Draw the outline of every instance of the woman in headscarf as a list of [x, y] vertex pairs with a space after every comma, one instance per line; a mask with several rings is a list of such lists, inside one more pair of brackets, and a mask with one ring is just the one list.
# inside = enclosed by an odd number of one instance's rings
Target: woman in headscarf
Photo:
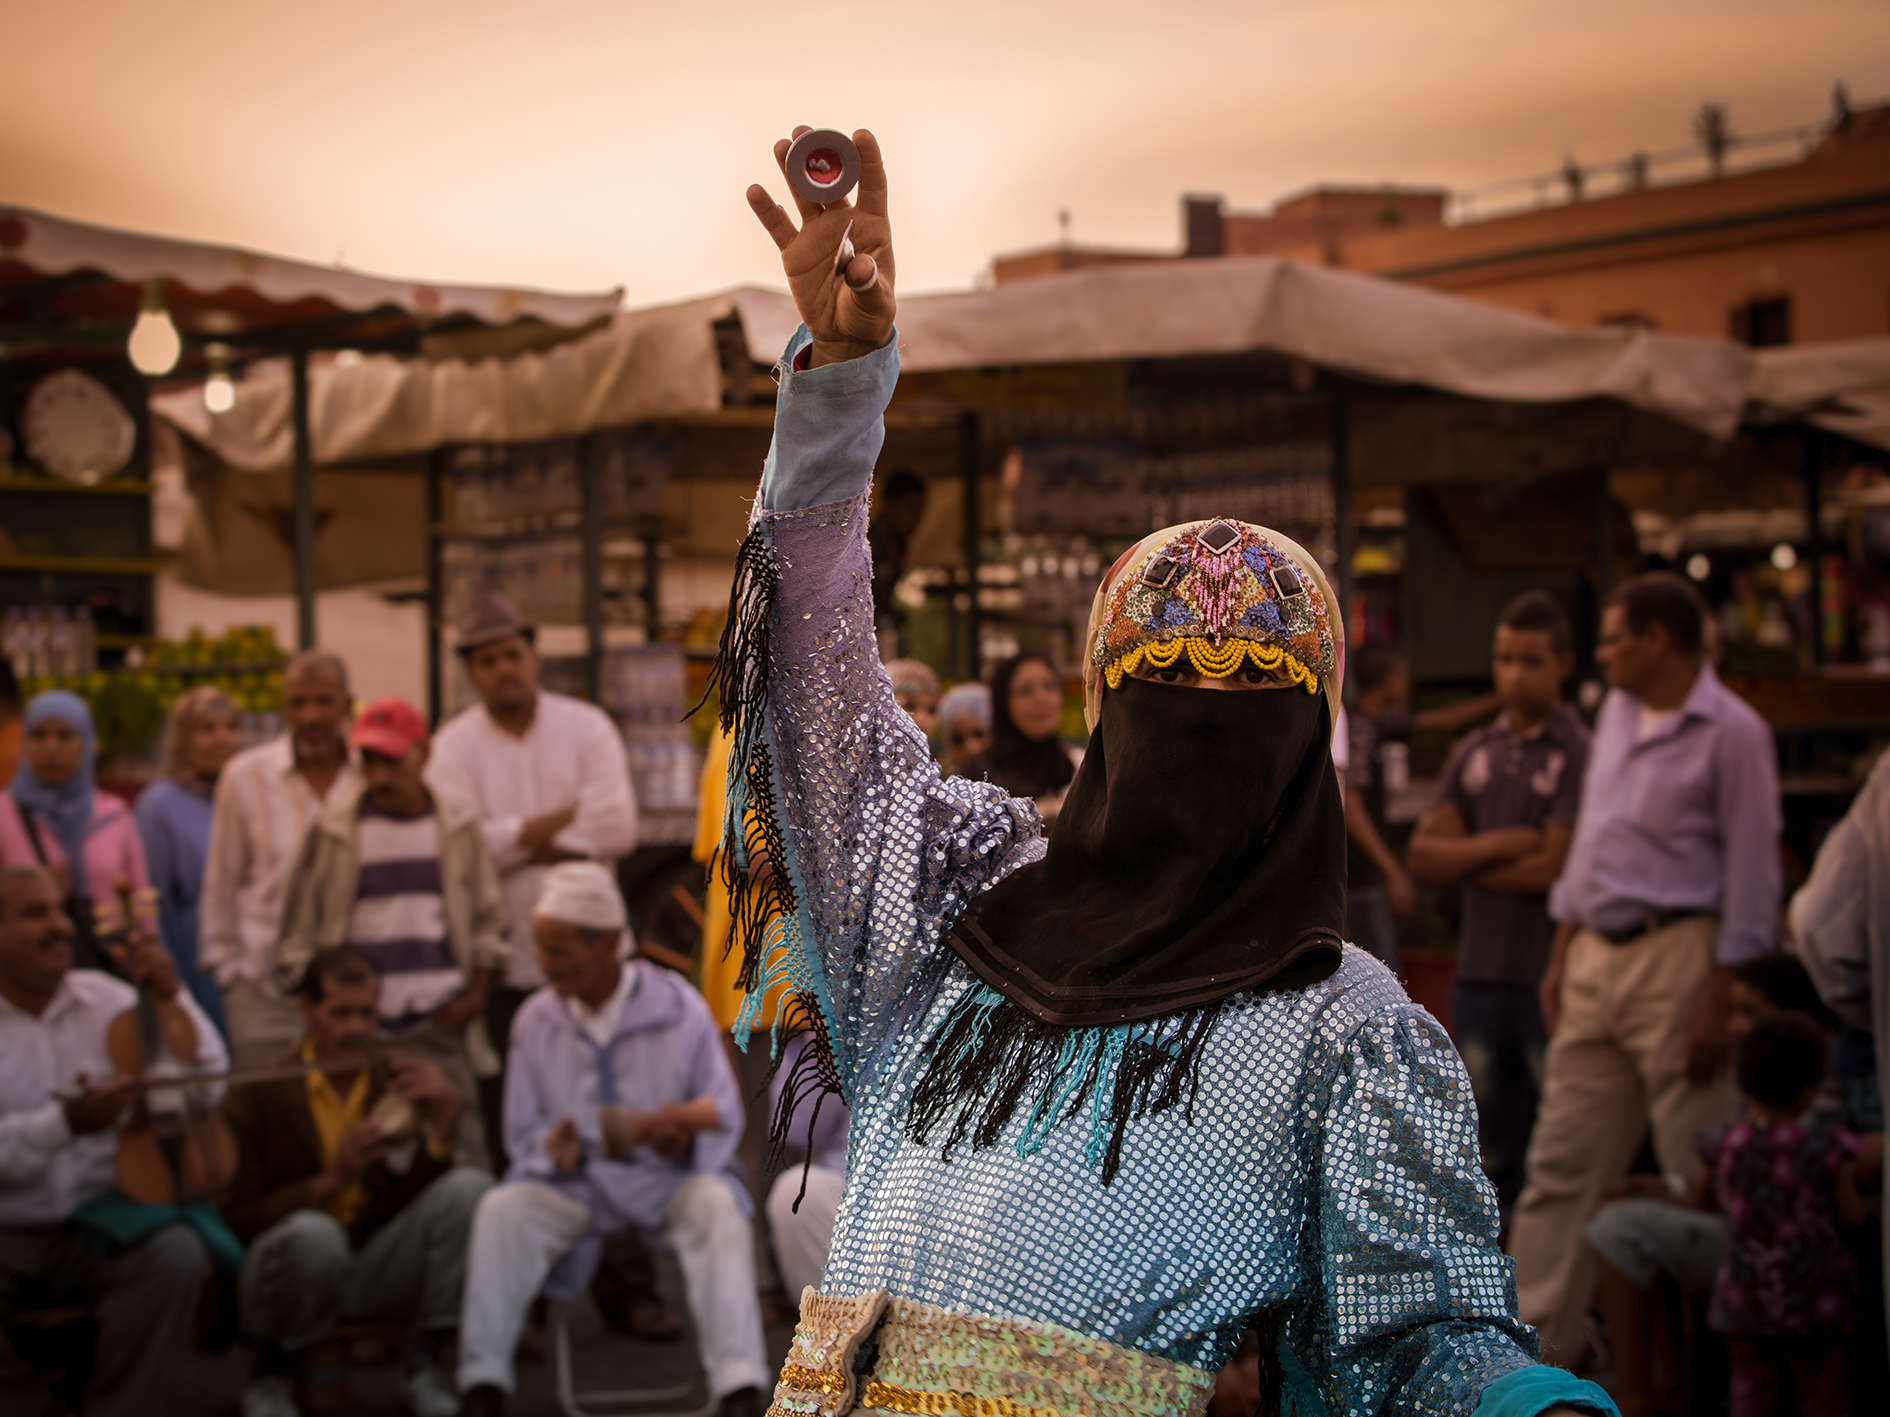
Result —
[[1034, 800], [1047, 831], [1056, 819], [1083, 752], [1061, 741], [1058, 734], [1066, 705], [1062, 677], [1048, 659], [1038, 653], [1024, 653], [1001, 662], [993, 672], [991, 686], [991, 743], [982, 761], [968, 775], [983, 776], [1013, 796]]
[[[898, 368], [885, 173], [872, 135], [861, 131], [859, 204], [800, 204], [801, 228], [757, 186], [747, 196], [778, 245], [804, 325], [787, 344], [771, 448], [740, 564], [718, 673], [737, 795], [773, 865], [767, 888], [779, 925], [737, 936], [758, 983], [764, 943], [783, 943], [788, 977], [817, 1038], [783, 1100], [833, 1087], [853, 1107], [847, 1188], [820, 1292], [806, 1296], [774, 1410], [837, 1417], [851, 1408], [1146, 1417], [1201, 1413], [1214, 1377], [1251, 1323], [1263, 1331], [1264, 1394], [1274, 1410], [1529, 1416], [1567, 1403], [1613, 1413], [1605, 1391], [1535, 1362], [1535, 1337], [1516, 1318], [1510, 1263], [1497, 1248], [1497, 1205], [1479, 1164], [1469, 1082], [1445, 1032], [1369, 954], [1343, 944], [1347, 831], [1330, 749], [1345, 638], [1325, 575], [1292, 540], [1234, 520], [1192, 521], [1145, 538], [1111, 568], [1094, 600], [1082, 669], [1091, 746], [1046, 849], [1035, 807], [991, 784], [941, 776], [876, 663], [865, 503]], [[858, 256], [834, 265], [848, 223]]]
[[893, 688], [895, 700], [914, 720], [929, 738], [936, 727], [941, 685], [937, 674], [925, 662], [915, 659], [904, 658], [886, 661], [885, 668]]
[[164, 775], [142, 793], [134, 811], [157, 899], [160, 935], [181, 981], [219, 1030], [227, 1034], [220, 990], [213, 976], [198, 966], [199, 898], [207, 856], [215, 785], [223, 767], [242, 747], [241, 719], [235, 704], [221, 689], [203, 685], [181, 694], [172, 707], [166, 731]]
[[941, 697], [938, 713], [938, 733], [947, 775], [976, 778], [991, 740], [991, 696], [989, 687], [980, 681], [971, 681], [954, 686]]
[[94, 777], [96, 738], [91, 712], [83, 700], [66, 691], [47, 691], [36, 696], [26, 707], [24, 752], [10, 790], [0, 805], [0, 864], [45, 864], [64, 882], [75, 929], [75, 967], [110, 968], [97, 942], [99, 933], [124, 926], [122, 895], [128, 891], [135, 915], [147, 928], [154, 924], [146, 861], [130, 809], [122, 799], [97, 788]]
[[[1201, 1413], [1218, 1370], [1252, 1323], [1262, 1329], [1266, 1400], [1273, 1411], [1528, 1416], [1568, 1403], [1612, 1413], [1602, 1390], [1536, 1363], [1534, 1335], [1518, 1321], [1466, 1076], [1446, 1035], [1376, 960], [1342, 943], [1346, 828], [1328, 746], [1342, 672], [1342, 626], [1324, 574], [1298, 545], [1266, 529], [1225, 520], [1188, 523], [1147, 537], [1112, 567], [1094, 601], [1083, 669], [1091, 746], [1046, 850], [1035, 807], [992, 784], [942, 778], [877, 664], [865, 529], [867, 490], [898, 368], [885, 174], [874, 139], [862, 131], [859, 204], [800, 204], [801, 228], [757, 186], [749, 201], [779, 245], [803, 324], [783, 355], [774, 438], [738, 572], [719, 674], [739, 802], [760, 824], [778, 928], [738, 936], [758, 976], [765, 941], [785, 943], [789, 977], [818, 1040], [784, 1097], [833, 1087], [853, 1108], [847, 1186], [820, 1294], [807, 1297], [774, 1410], [837, 1417], [851, 1409], [1147, 1417]], [[835, 265], [848, 223], [857, 256]]]

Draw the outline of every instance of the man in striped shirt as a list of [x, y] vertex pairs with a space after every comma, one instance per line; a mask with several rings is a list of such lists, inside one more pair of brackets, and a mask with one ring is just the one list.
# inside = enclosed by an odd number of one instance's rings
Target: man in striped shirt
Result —
[[[361, 950], [381, 969], [380, 1026], [400, 1050], [434, 1062], [470, 1100], [477, 1098], [474, 1077], [497, 1073], [498, 1059], [485, 1032], [484, 1014], [490, 984], [506, 958], [499, 880], [476, 819], [468, 806], [429, 787], [424, 778], [429, 746], [426, 725], [418, 710], [400, 699], [383, 699], [365, 707], [352, 730], [364, 785], [359, 793], [331, 804], [314, 826], [288, 887], [280, 958], [290, 987], [318, 951], [345, 943]], [[476, 1108], [469, 1107], [461, 1122], [460, 1162], [484, 1165], [488, 1157]]]

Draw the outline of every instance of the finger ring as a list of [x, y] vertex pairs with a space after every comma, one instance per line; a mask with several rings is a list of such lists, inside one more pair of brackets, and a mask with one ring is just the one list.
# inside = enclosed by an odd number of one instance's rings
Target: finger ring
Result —
[[855, 257], [856, 251], [850, 238], [854, 223], [850, 220], [842, 235], [836, 254], [833, 279], [838, 280], [844, 277], [845, 271]]
[[824, 205], [840, 202], [858, 183], [861, 165], [857, 148], [849, 137], [835, 130], [812, 129], [792, 142], [785, 161], [786, 174], [791, 190], [804, 201]]

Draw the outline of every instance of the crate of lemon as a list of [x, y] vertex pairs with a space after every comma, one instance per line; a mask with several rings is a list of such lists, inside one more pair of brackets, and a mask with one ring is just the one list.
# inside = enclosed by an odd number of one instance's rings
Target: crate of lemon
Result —
[[77, 675], [41, 677], [27, 681], [22, 687], [28, 695], [52, 688], [68, 689], [88, 701], [98, 733], [98, 756], [149, 759], [159, 750], [168, 713], [179, 695], [206, 684], [221, 689], [246, 714], [269, 714], [281, 711], [281, 672], [288, 659], [268, 627], [241, 627], [214, 638], [195, 630], [183, 641], [160, 641], [128, 656], [123, 667]]

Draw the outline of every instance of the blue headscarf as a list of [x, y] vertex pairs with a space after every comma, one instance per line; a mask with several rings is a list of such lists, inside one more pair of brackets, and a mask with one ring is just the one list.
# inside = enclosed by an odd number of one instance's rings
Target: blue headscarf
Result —
[[32, 772], [30, 754], [23, 751], [11, 790], [17, 805], [34, 813], [37, 822], [50, 829], [63, 849], [74, 895], [89, 896], [84, 847], [91, 830], [95, 791], [94, 774], [96, 735], [89, 707], [77, 696], [64, 690], [42, 691], [29, 702], [24, 715], [24, 731], [29, 736], [38, 725], [52, 718], [64, 722], [80, 734], [84, 742], [83, 758], [78, 772], [64, 784], [43, 784]]

